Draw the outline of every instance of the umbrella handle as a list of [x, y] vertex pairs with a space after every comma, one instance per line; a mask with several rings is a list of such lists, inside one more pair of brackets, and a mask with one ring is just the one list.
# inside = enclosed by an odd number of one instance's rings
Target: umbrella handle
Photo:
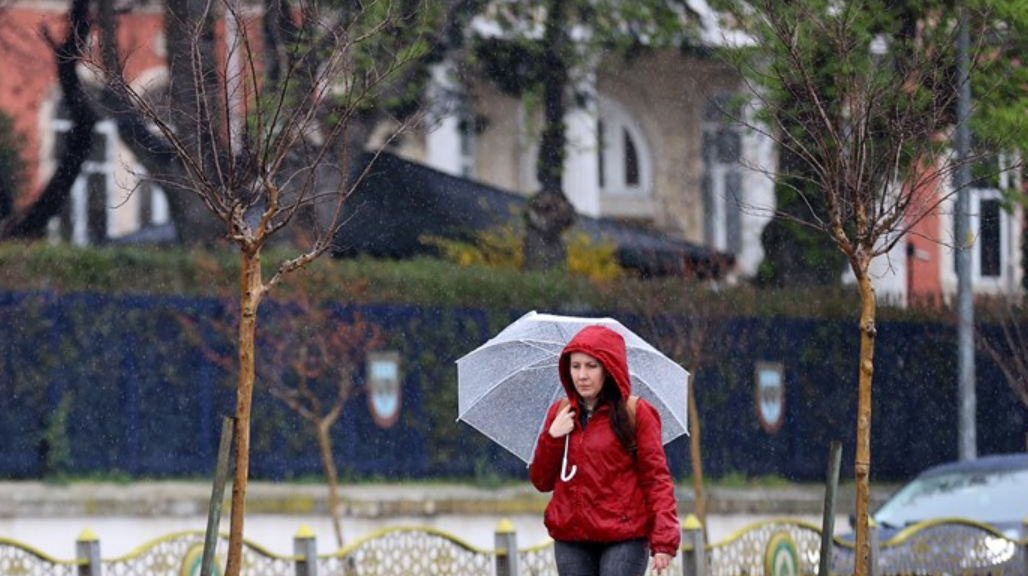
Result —
[[561, 476], [561, 481], [567, 482], [573, 478], [577, 471], [577, 466], [572, 465], [570, 472], [567, 468], [567, 459], [569, 444], [569, 440], [570, 434], [565, 435], [565, 444], [562, 463]]

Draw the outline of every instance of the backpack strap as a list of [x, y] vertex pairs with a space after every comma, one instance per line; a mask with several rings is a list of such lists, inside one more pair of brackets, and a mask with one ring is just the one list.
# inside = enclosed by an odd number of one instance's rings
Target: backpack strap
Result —
[[626, 402], [626, 405], [630, 423], [633, 430], [635, 430], [636, 424], [636, 419], [637, 405], [639, 397], [631, 394]]

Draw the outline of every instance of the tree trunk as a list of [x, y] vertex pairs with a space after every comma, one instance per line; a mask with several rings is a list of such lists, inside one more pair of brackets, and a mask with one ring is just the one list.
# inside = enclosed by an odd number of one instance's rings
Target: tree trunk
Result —
[[250, 417], [255, 374], [255, 332], [258, 308], [263, 294], [259, 251], [250, 253], [244, 250], [241, 257], [240, 286], [239, 355], [239, 373], [237, 389], [237, 403], [235, 417], [235, 466], [233, 482], [229, 546], [225, 576], [239, 576], [241, 568], [241, 557], [249, 460], [250, 434]]
[[90, 35], [89, 0], [74, 0], [68, 14], [69, 26], [64, 39], [59, 45], [44, 32], [53, 49], [58, 77], [64, 103], [68, 107], [72, 122], [72, 129], [64, 136], [63, 153], [53, 174], [35, 201], [0, 222], [0, 240], [12, 238], [41, 238], [51, 218], [59, 214], [66, 205], [73, 186], [79, 175], [82, 165], [88, 157], [93, 143], [93, 130], [98, 120], [98, 116], [91, 105], [77, 73], [77, 68], [86, 43]]
[[[168, 0], [165, 5], [165, 39], [169, 73], [168, 100], [169, 120], [193, 157], [203, 159], [202, 168], [213, 173], [216, 169], [210, 160], [223, 149], [214, 139], [223, 135], [224, 120], [218, 112], [224, 109], [215, 99], [221, 92], [217, 86], [214, 32], [214, 15], [204, 0]], [[170, 183], [174, 189], [165, 191], [179, 241], [188, 244], [210, 244], [225, 236], [224, 224], [210, 212], [199, 197], [192, 181], [178, 158], [170, 154], [164, 158], [154, 157], [142, 163], [155, 176]], [[134, 152], [148, 156], [144, 146], [136, 146]]]
[[551, 269], [566, 265], [566, 250], [560, 235], [575, 222], [575, 210], [563, 193], [562, 180], [566, 150], [566, 140], [564, 118], [567, 107], [568, 66], [565, 54], [572, 48], [565, 32], [567, 5], [566, 0], [549, 0], [542, 48], [547, 62], [543, 72], [544, 108], [544, 126], [537, 159], [537, 177], [542, 189], [528, 202], [524, 254], [524, 267], [530, 270]]
[[337, 550], [344, 546], [344, 541], [339, 512], [338, 473], [334, 463], [332, 443], [330, 433], [331, 421], [326, 424], [317, 425], [317, 441], [328, 484], [329, 496], [328, 506], [336, 539]]
[[876, 337], [876, 299], [874, 287], [868, 272], [870, 258], [854, 267], [857, 277], [861, 299], [860, 332], [861, 336], [859, 368], [858, 409], [855, 466], [856, 494], [856, 539], [854, 576], [868, 576], [870, 552], [869, 537], [869, 478], [871, 466], [870, 441], [872, 406], [872, 380], [874, 369], [873, 363]]

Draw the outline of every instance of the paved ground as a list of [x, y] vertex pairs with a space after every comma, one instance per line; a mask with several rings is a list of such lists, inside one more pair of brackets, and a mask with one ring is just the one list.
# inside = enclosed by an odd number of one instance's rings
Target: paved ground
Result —
[[[137, 483], [88, 483], [52, 484], [37, 482], [0, 482], [0, 518], [80, 516], [158, 516], [169, 517], [205, 515], [211, 495], [211, 485], [200, 482], [150, 481]], [[485, 515], [542, 513], [549, 495], [539, 493], [526, 483], [493, 488], [462, 484], [424, 483], [346, 485], [341, 487], [344, 514], [352, 517], [429, 516], [444, 514]], [[820, 515], [823, 509], [825, 488], [819, 485], [792, 485], [783, 487], [726, 488], [714, 487], [707, 489], [707, 510], [712, 514]], [[247, 513], [262, 514], [316, 514], [326, 511], [327, 490], [324, 485], [253, 482], [248, 486]], [[854, 492], [852, 486], [842, 486], [837, 499], [837, 513], [848, 514], [854, 510]], [[872, 486], [872, 507], [889, 495], [895, 486]], [[684, 512], [692, 509], [693, 491], [679, 486], [680, 507]], [[230, 486], [224, 495], [227, 502], [231, 492]]]

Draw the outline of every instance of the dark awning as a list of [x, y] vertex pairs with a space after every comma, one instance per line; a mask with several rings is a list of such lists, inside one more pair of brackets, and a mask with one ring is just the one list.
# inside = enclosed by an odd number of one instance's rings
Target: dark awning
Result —
[[[347, 201], [344, 216], [346, 222], [337, 238], [339, 257], [369, 255], [374, 257], [402, 259], [420, 255], [436, 255], [436, 247], [421, 241], [424, 236], [431, 236], [471, 241], [475, 233], [506, 225], [521, 226], [527, 199], [515, 193], [444, 173], [384, 152], [378, 156], [369, 172]], [[615, 244], [620, 265], [646, 276], [681, 275], [721, 278], [733, 263], [732, 257], [669, 236], [658, 231], [636, 228], [616, 221], [579, 215], [574, 226], [595, 241], [605, 240]], [[368, 153], [363, 166], [374, 156]]]

